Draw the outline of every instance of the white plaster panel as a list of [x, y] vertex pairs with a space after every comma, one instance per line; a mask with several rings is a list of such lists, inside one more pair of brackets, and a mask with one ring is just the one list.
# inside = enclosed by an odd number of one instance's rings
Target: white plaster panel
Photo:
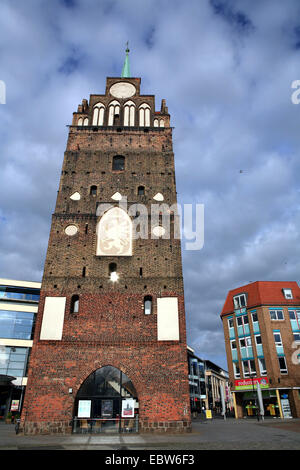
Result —
[[40, 336], [40, 340], [62, 340], [62, 335], [64, 319], [65, 307], [66, 301], [66, 297], [46, 297], [45, 301], [41, 331]]
[[178, 297], [165, 297], [157, 299], [157, 340], [179, 340], [179, 327], [178, 304]]

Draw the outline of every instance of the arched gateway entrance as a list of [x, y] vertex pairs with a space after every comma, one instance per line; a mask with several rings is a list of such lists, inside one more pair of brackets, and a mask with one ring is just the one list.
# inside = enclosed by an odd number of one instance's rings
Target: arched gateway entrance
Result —
[[91, 373], [82, 384], [76, 396], [74, 410], [74, 417], [73, 432], [75, 433], [136, 432], [138, 431], [138, 402], [136, 390], [130, 379], [120, 370], [112, 366], [105, 366]]

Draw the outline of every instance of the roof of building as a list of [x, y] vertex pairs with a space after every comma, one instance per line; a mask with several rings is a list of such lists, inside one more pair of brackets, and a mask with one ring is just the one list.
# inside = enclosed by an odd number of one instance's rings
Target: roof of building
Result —
[[[234, 312], [234, 308], [233, 297], [239, 294], [246, 293], [247, 295], [247, 309], [261, 305], [270, 305], [274, 306], [291, 305], [300, 305], [300, 289], [296, 281], [257, 281], [252, 283], [230, 290], [228, 294], [221, 313], [221, 316]], [[286, 299], [283, 292], [283, 289], [291, 289], [293, 297], [292, 299]]]

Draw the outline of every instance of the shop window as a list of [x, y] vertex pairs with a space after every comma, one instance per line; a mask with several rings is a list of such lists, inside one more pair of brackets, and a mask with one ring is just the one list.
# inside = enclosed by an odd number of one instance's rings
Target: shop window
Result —
[[144, 312], [147, 316], [148, 315], [152, 313], [152, 297], [150, 296], [145, 296], [144, 299]]
[[70, 313], [78, 313], [79, 311], [79, 296], [77, 295], [73, 295], [71, 299], [71, 304]]
[[113, 171], [124, 171], [125, 167], [125, 157], [123, 156], [118, 155], [113, 157], [113, 168], [112, 166]]

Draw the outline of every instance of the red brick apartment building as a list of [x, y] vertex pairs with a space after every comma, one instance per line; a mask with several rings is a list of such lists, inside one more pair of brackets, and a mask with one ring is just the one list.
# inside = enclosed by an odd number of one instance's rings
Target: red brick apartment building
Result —
[[300, 417], [300, 288], [296, 282], [258, 281], [229, 291], [221, 315], [224, 331], [230, 383], [234, 398], [236, 418], [255, 416], [257, 409], [255, 403], [257, 396], [256, 385], [259, 381], [262, 392], [265, 416], [282, 417]]
[[[151, 206], [164, 203], [171, 207], [176, 202], [175, 168], [169, 112], [163, 99], [160, 111], [155, 111], [155, 96], [140, 94], [141, 79], [123, 76], [119, 78], [107, 78], [105, 94], [93, 94], [79, 106], [70, 126], [55, 209], [53, 216], [42, 282], [35, 334], [29, 366], [27, 388], [21, 420], [21, 427], [25, 433], [80, 432], [127, 432], [139, 430], [145, 432], [187, 432], [191, 427], [188, 373], [186, 355], [186, 332], [180, 239], [174, 236], [174, 214], [170, 213], [171, 237], [164, 237], [165, 230], [160, 219], [156, 225], [150, 220]], [[141, 209], [131, 210], [137, 203], [147, 208], [145, 237], [135, 239], [132, 234]], [[131, 212], [125, 210], [121, 204], [126, 200]]]

